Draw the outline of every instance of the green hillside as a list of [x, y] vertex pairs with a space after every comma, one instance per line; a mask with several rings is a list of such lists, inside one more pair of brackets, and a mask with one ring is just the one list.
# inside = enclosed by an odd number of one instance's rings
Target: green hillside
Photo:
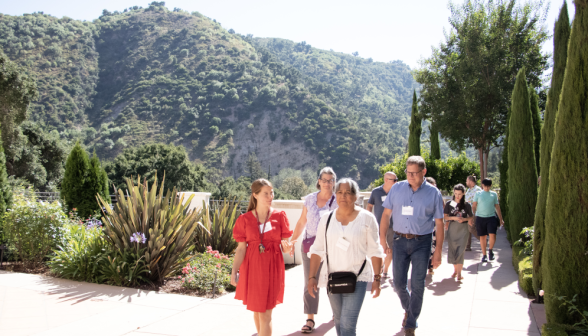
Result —
[[36, 13], [17, 17], [0, 14], [0, 47], [8, 57], [26, 70], [26, 74], [35, 76], [40, 95], [40, 99], [29, 108], [29, 119], [44, 124], [49, 129], [65, 130], [69, 128], [77, 128], [86, 124], [86, 109], [92, 105], [91, 97], [95, 93], [96, 83], [98, 79], [98, 55], [96, 51], [94, 39], [96, 27], [93, 23], [77, 21], [66, 17], [60, 19], [40, 13]]
[[378, 174], [377, 167], [391, 160], [394, 154], [403, 151], [406, 145], [410, 97], [414, 84], [409, 68], [400, 62], [380, 63], [348, 55], [316, 49], [305, 44], [276, 39], [254, 39], [225, 30], [220, 24], [196, 12], [170, 11], [160, 3], [154, 2], [147, 8], [134, 7], [122, 13], [105, 11], [100, 18], [90, 23], [38, 14], [20, 17], [0, 16], [0, 46], [9, 57], [27, 68], [31, 75], [36, 76], [42, 99], [31, 108], [32, 119], [42, 124], [46, 130], [57, 129], [64, 136], [81, 138], [88, 150], [96, 150], [100, 158], [113, 158], [124, 149], [150, 142], [171, 143], [184, 146], [192, 160], [208, 167], [208, 179], [215, 183], [224, 175], [240, 176], [245, 174], [248, 155], [255, 152], [262, 168], [275, 174], [285, 168], [316, 170], [320, 165], [332, 165], [340, 176], [350, 176], [360, 180], [362, 186], [367, 186]]

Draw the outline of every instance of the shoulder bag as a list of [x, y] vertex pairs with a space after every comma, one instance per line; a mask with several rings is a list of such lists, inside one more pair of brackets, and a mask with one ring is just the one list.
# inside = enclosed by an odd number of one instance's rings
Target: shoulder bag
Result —
[[[354, 293], [356, 286], [357, 278], [362, 272], [366, 264], [366, 260], [365, 259], [358, 274], [351, 272], [339, 272], [329, 273], [327, 288], [328, 293], [333, 294], [337, 294]], [[325, 249], [327, 257], [327, 272], [329, 269], [328, 247], [327, 240], [327, 233], [330, 222], [333, 212], [330, 212], [328, 220], [326, 225], [325, 234]]]

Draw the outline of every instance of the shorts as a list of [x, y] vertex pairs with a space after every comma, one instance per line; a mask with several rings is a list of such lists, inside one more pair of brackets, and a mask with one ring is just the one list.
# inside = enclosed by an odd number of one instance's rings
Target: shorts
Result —
[[386, 236], [387, 243], [390, 249], [393, 249], [394, 239], [394, 232], [393, 228], [388, 228]]
[[477, 217], [476, 215], [475, 219], [475, 223], [477, 231], [478, 236], [486, 236], [489, 234], [496, 234], [497, 232], [498, 227], [499, 223], [497, 217]]

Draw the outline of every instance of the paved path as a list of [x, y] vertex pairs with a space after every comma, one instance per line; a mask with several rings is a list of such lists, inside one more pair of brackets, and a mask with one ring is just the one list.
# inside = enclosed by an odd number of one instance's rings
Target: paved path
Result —
[[[134, 336], [178, 335], [251, 336], [256, 334], [251, 314], [230, 294], [214, 300], [102, 285], [83, 283], [40, 276], [0, 271], [0, 336], [30, 335], [89, 336], [129, 335]], [[519, 288], [516, 275], [511, 264], [511, 250], [501, 229], [496, 247], [497, 261], [480, 265], [479, 243], [473, 246], [474, 252], [466, 252], [465, 279], [460, 283], [451, 278], [453, 267], [444, 262], [432, 278], [428, 277], [423, 309], [416, 335], [484, 336], [489, 335], [514, 336], [530, 335], [538, 336], [539, 332], [534, 314], [541, 315], [541, 306], [533, 306]], [[400, 326], [403, 314], [399, 301], [390, 284], [385, 284], [380, 298], [366, 297], [359, 319], [358, 335], [404, 335]], [[301, 286], [303, 275], [301, 267], [296, 267], [286, 272], [286, 287], [285, 302], [274, 310], [274, 335], [302, 335], [299, 331], [305, 320], [302, 310]], [[336, 335], [331, 318], [331, 311], [328, 300], [323, 289], [315, 335]], [[537, 322], [545, 318], [538, 317]]]

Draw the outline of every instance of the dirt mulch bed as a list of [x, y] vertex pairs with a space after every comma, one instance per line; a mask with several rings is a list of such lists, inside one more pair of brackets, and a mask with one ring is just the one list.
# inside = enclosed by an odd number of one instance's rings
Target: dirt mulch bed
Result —
[[14, 272], [40, 275], [51, 276], [50, 270], [48, 266], [44, 264], [36, 267], [25, 267], [25, 265], [19, 262], [2, 262], [2, 266], [0, 270]]

